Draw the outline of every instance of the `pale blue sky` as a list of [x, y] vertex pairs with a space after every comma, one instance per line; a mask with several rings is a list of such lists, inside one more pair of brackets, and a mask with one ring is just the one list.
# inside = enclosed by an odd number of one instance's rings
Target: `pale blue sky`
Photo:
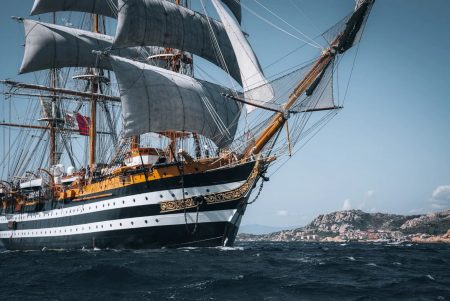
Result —
[[[260, 224], [284, 226], [305, 224], [318, 214], [341, 209], [345, 202], [353, 208], [360, 208], [366, 211], [377, 211], [398, 213], [423, 212], [450, 207], [450, 182], [450, 100], [448, 90], [450, 83], [450, 2], [446, 0], [377, 0], [366, 28], [359, 50], [344, 109], [304, 148], [279, 171], [271, 177], [258, 201], [249, 207], [242, 224]], [[315, 36], [345, 16], [353, 8], [353, 0], [292, 0], [301, 8], [302, 12], [293, 7], [291, 0], [259, 0], [264, 4], [295, 26], [311, 36]], [[16, 74], [22, 58], [23, 30], [21, 26], [10, 19], [10, 15], [27, 16], [33, 1], [7, 1], [0, 12], [0, 51], [2, 55], [0, 77], [20, 79]], [[250, 40], [264, 67], [302, 43], [268, 26], [244, 10], [243, 29], [250, 34]], [[272, 74], [304, 61], [309, 50], [305, 48], [304, 53], [300, 52], [265, 72]], [[342, 63], [343, 73], [350, 68], [355, 49], [351, 51]], [[256, 10], [257, 6], [254, 0], [242, 0], [244, 4]], [[198, 2], [193, 0], [193, 6], [198, 8]]]

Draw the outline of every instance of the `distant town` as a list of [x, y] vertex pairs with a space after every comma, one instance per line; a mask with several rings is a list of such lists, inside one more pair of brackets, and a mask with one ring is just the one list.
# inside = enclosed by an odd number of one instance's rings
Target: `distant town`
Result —
[[293, 241], [316, 242], [383, 242], [396, 244], [405, 242], [420, 243], [450, 243], [450, 210], [424, 215], [418, 215], [408, 216], [379, 213], [366, 213], [360, 210], [350, 210], [346, 211], [340, 211], [318, 216], [311, 223], [304, 227], [290, 230], [285, 230], [263, 235], [247, 234], [243, 233], [238, 236], [239, 241]]

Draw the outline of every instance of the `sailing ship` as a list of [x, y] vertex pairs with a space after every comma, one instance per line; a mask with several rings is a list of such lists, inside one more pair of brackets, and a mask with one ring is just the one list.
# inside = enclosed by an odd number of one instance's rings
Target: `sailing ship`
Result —
[[[0, 184], [0, 239], [7, 249], [77, 248], [138, 248], [233, 245], [241, 221], [254, 189], [257, 197], [268, 178], [267, 171], [284, 156], [290, 157], [298, 142], [309, 138], [342, 108], [333, 99], [333, 76], [342, 55], [359, 42], [374, 0], [358, 0], [351, 13], [322, 35], [325, 46], [312, 39], [306, 41], [320, 49], [318, 56], [306, 64], [292, 68], [272, 79], [266, 77], [241, 25], [243, 3], [238, 0], [212, 0], [207, 3], [215, 11], [216, 18], [209, 17], [202, 0], [203, 11], [197, 12], [190, 8], [189, 1], [172, 0], [35, 0], [31, 15], [51, 14], [53, 22], [16, 18], [25, 28], [25, 52], [20, 73], [45, 74], [43, 84], [3, 80], [8, 98], [25, 98], [29, 100], [28, 113], [39, 114], [38, 123], [1, 122], [2, 129], [20, 128], [19, 134], [8, 138], [10, 149], [1, 162], [9, 167]], [[197, 56], [222, 69], [232, 84], [215, 83], [194, 77], [194, 62]], [[56, 23], [58, 13], [78, 13], [90, 29], [74, 27], [67, 19], [62, 26]], [[114, 36], [108, 36], [106, 24], [110, 19], [116, 27]], [[76, 138], [84, 136], [87, 144], [78, 143]], [[311, 124], [313, 114], [323, 114]], [[21, 147], [21, 151], [14, 151], [12, 146]]]

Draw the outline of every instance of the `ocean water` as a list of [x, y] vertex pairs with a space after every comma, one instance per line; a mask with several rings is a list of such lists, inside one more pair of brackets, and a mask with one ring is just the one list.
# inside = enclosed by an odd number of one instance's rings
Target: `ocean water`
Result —
[[401, 245], [371, 244], [277, 243], [239, 243], [233, 248], [195, 248], [140, 250], [49, 250], [24, 252], [0, 250], [0, 300], [384, 300], [450, 300], [450, 245], [425, 245], [405, 244]]

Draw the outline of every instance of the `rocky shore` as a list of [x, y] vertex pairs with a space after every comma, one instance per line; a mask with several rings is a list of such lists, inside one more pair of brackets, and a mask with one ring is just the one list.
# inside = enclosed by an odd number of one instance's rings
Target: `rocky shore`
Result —
[[426, 243], [450, 243], [450, 210], [424, 215], [412, 215], [406, 216], [402, 215], [378, 213], [367, 213], [360, 210], [350, 210], [346, 211], [341, 211], [320, 215], [305, 227], [289, 230], [285, 230], [263, 235], [255, 235], [242, 233], [238, 235], [238, 240], [243, 241], [301, 241], [312, 242], [316, 241], [329, 242], [346, 242], [350, 241], [363, 242], [376, 242], [399, 243], [403, 242]]

